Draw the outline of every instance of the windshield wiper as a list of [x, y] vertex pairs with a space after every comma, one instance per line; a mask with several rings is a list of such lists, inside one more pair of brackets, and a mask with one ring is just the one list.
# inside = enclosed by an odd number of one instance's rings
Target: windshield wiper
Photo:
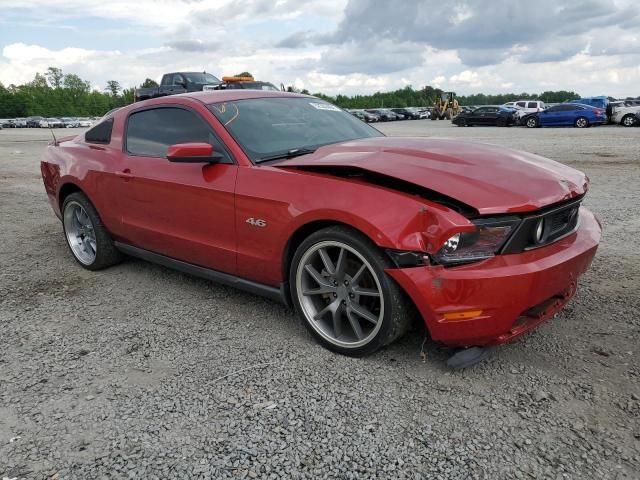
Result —
[[258, 159], [258, 162], [262, 162], [272, 160], [287, 158], [292, 158], [308, 154], [314, 153], [316, 149], [304, 147], [297, 148], [291, 149], [283, 153], [281, 153], [265, 156]]

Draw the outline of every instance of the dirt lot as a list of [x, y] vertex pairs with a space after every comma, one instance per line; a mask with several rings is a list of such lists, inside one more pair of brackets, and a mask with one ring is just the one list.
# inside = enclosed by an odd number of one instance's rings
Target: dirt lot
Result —
[[560, 315], [520, 341], [499, 348], [489, 360], [467, 371], [451, 372], [444, 366], [448, 350], [430, 342], [425, 343], [426, 359], [421, 358], [422, 333], [416, 331], [385, 350], [363, 360], [337, 356], [316, 345], [288, 309], [269, 301], [133, 259], [98, 274], [83, 270], [73, 260], [63, 239], [61, 226], [47, 203], [39, 173], [39, 158], [50, 133], [45, 130], [0, 130], [0, 478], [147, 478], [426, 478], [459, 479], [543, 478], [608, 479], [640, 478], [640, 250], [637, 245], [640, 234], [640, 128], [604, 127], [587, 129], [455, 128], [447, 122], [413, 121], [381, 125], [381, 129], [392, 135], [444, 136], [477, 140], [531, 151], [583, 169], [592, 181], [586, 204], [601, 218], [606, 232], [592, 269], [583, 277], [577, 297]]

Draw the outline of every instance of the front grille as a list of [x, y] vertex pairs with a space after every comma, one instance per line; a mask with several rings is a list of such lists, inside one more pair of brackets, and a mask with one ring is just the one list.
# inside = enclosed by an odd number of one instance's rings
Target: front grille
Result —
[[[554, 242], [572, 232], [576, 229], [578, 222], [580, 204], [583, 198], [579, 198], [538, 212], [524, 217], [522, 222], [503, 247], [501, 253], [518, 253], [523, 251], [541, 247]], [[541, 219], [543, 220], [543, 229], [541, 241], [536, 242], [535, 236], [537, 227]]]

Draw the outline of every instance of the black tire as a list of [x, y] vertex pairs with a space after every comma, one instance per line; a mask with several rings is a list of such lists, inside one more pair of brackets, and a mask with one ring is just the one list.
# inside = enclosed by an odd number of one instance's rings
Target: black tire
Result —
[[[361, 233], [344, 226], [333, 226], [315, 232], [303, 241], [297, 249], [292, 260], [289, 275], [289, 279], [292, 302], [299, 317], [307, 329], [318, 342], [330, 350], [349, 356], [362, 356], [370, 354], [401, 337], [407, 330], [411, 323], [413, 311], [412, 305], [406, 295], [393, 279], [383, 271], [388, 268], [393, 268], [393, 264], [386, 254]], [[304, 270], [304, 266], [300, 266], [302, 259], [320, 245], [328, 242], [336, 242], [347, 246], [358, 252], [368, 263], [377, 277], [384, 302], [382, 312], [379, 312], [381, 325], [377, 331], [365, 344], [352, 347], [338, 345], [327, 339], [312, 326], [302, 305], [297, 291], [298, 269]], [[327, 304], [332, 302], [328, 294]]]
[[496, 125], [499, 127], [505, 127], [507, 126], [507, 122], [505, 118], [501, 117], [499, 117], [496, 121]]
[[588, 128], [590, 125], [589, 121], [586, 117], [580, 116], [574, 121], [574, 127], [579, 128]]
[[459, 127], [463, 127], [468, 126], [467, 123], [466, 119], [462, 118], [463, 119], [459, 119], [457, 124]]
[[527, 128], [537, 128], [539, 125], [538, 120], [535, 116], [531, 116], [526, 119], [524, 123]]
[[[83, 268], [94, 271], [103, 269], [118, 263], [122, 260], [122, 254], [116, 249], [111, 235], [103, 224], [97, 211], [91, 202], [84, 193], [78, 192], [74, 192], [65, 198], [62, 206], [63, 228], [67, 244], [74, 258]], [[65, 214], [70, 207], [78, 204], [83, 208], [91, 221], [97, 247], [95, 253], [95, 258], [91, 262], [82, 261], [77, 255], [70, 243], [65, 224]]]
[[630, 127], [635, 126], [635, 125], [638, 121], [635, 116], [636, 115], [630, 114], [626, 114], [621, 120], [620, 124], [625, 127]]

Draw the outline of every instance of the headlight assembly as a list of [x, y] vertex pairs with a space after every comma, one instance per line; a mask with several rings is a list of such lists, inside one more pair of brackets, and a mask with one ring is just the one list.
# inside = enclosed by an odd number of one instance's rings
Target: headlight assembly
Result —
[[434, 256], [436, 262], [443, 265], [453, 265], [472, 262], [492, 257], [498, 252], [521, 221], [518, 217], [504, 217], [491, 219], [479, 219], [471, 221], [476, 225], [476, 230], [472, 232], [461, 232], [451, 236]]

